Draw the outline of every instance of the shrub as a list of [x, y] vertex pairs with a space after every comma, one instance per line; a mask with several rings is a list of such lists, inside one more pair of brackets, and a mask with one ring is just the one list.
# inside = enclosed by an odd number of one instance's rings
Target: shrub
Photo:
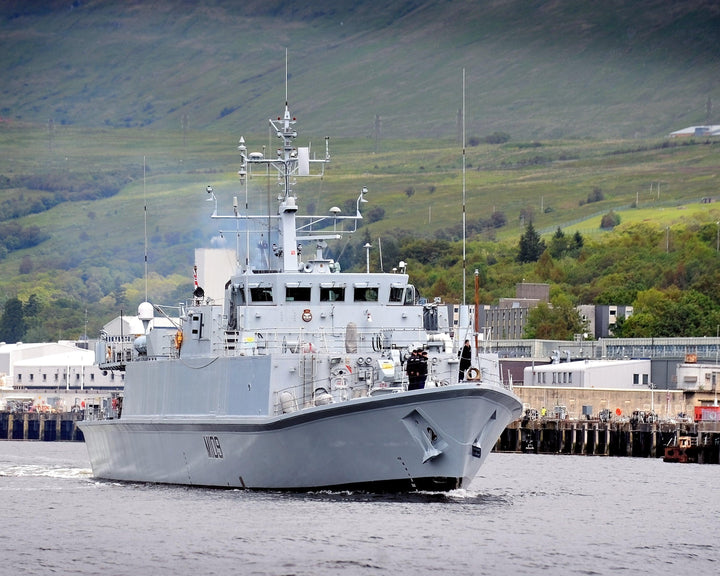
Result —
[[510, 139], [510, 135], [504, 132], [497, 131], [492, 134], [485, 137], [485, 142], [489, 144], [500, 144], [508, 142]]
[[610, 211], [602, 217], [601, 221], [600, 228], [605, 229], [611, 229], [620, 224], [621, 219], [619, 215], [610, 210]]

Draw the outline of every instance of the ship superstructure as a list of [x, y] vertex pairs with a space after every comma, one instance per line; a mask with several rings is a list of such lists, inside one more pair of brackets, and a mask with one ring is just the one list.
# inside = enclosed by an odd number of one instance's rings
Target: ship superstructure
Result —
[[[194, 293], [170, 327], [153, 322], [165, 309], [145, 302], [137, 310], [146, 332], [128, 350], [104, 341], [97, 349], [98, 363], [107, 369], [126, 370], [123, 406], [118, 418], [82, 424], [95, 476], [111, 479], [267, 489], [354, 488], [392, 490], [424, 489], [443, 490], [464, 486], [473, 478], [505, 426], [520, 415], [521, 404], [512, 392], [499, 384], [496, 357], [476, 353], [472, 381], [459, 380], [458, 351], [451, 337], [447, 306], [421, 301], [402, 263], [394, 273], [346, 272], [326, 252], [328, 242], [356, 229], [368, 191], [364, 187], [358, 192], [355, 214], [343, 215], [334, 207], [324, 216], [302, 216], [294, 185], [301, 176], [322, 175], [330, 156], [327, 138], [323, 158], [313, 158], [309, 148], [296, 148], [296, 122], [286, 101], [284, 113], [269, 124], [281, 143], [273, 156], [248, 151], [244, 138], [239, 141], [241, 193], [231, 199], [232, 209], [225, 212], [211, 185], [206, 191], [224, 236], [236, 238], [237, 270], [226, 280], [223, 302], [212, 301], [195, 279]], [[272, 174], [278, 179], [277, 212], [271, 215], [252, 212], [254, 175]], [[420, 363], [425, 374], [420, 389], [408, 390], [408, 366], [411, 360]]]

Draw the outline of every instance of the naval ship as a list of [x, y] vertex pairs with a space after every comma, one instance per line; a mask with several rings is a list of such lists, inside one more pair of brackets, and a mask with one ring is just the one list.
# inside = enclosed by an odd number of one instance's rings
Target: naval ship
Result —
[[[210, 298], [194, 276], [194, 289], [172, 319], [164, 307], [144, 301], [137, 309], [144, 331], [124, 350], [102, 332], [95, 355], [102, 369], [125, 371], [123, 397], [109, 418], [81, 422], [94, 477], [112, 480], [217, 487], [275, 490], [445, 491], [468, 487], [506, 426], [521, 415], [521, 401], [500, 381], [497, 356], [474, 349], [471, 369], [460, 372], [457, 332], [453, 336], [450, 306], [424, 300], [410, 282], [404, 262], [388, 272], [343, 272], [338, 262], [328, 256], [328, 244], [357, 229], [369, 191], [363, 187], [354, 203], [355, 213], [346, 215], [333, 206], [326, 215], [301, 215], [296, 183], [304, 176], [322, 176], [330, 158], [328, 138], [318, 159], [308, 147], [296, 147], [296, 120], [290, 113], [286, 97], [284, 113], [270, 121], [270, 130], [279, 140], [277, 153], [249, 152], [243, 137], [239, 141], [239, 195], [222, 200], [209, 185], [204, 192], [225, 235], [236, 237], [236, 263], [224, 286], [224, 298]], [[277, 208], [268, 211], [257, 182], [268, 176], [278, 181]], [[261, 208], [251, 209], [255, 199]]]

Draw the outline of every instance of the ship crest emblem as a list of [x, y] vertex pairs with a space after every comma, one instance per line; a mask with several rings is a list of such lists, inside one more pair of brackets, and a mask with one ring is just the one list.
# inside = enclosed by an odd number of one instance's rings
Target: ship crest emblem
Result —
[[306, 322], [310, 322], [312, 319], [312, 314], [310, 310], [311, 309], [304, 309], [302, 316], [302, 320]]

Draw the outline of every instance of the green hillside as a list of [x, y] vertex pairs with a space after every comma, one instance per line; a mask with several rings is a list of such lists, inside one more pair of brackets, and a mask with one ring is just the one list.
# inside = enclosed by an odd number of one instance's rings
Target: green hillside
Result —
[[116, 127], [140, 126], [174, 130], [181, 128], [262, 131], [269, 106], [283, 90], [286, 48], [289, 56], [289, 97], [297, 114], [315, 129], [372, 137], [377, 115], [384, 138], [455, 137], [462, 100], [462, 69], [466, 69], [466, 118], [468, 134], [485, 135], [501, 129], [518, 139], [661, 137], [675, 129], [707, 120], [707, 100], [720, 101], [716, 69], [720, 50], [720, 10], [713, 0], [688, 0], [669, 4], [664, 0], [477, 1], [436, 0], [391, 2], [384, 7], [370, 0], [322, 0], [311, 3], [273, 0], [152, 1], [55, 0], [48, 1], [6, 0], [0, 4], [0, 71], [3, 77], [0, 115], [10, 120]]
[[[144, 251], [148, 239], [148, 291], [154, 300], [175, 302], [187, 296], [195, 246], [209, 246], [217, 231], [210, 223], [205, 187], [211, 183], [222, 202], [238, 193], [236, 142], [242, 134], [252, 150], [268, 144], [267, 118], [282, 113], [285, 97], [285, 48], [289, 59], [288, 97], [304, 146], [309, 140], [316, 149], [329, 134], [332, 160], [324, 179], [302, 182], [299, 201], [319, 212], [354, 201], [361, 186], [370, 188], [364, 227], [350, 243], [333, 247], [344, 268], [364, 261], [362, 242], [382, 243], [386, 268], [396, 256], [413, 262], [420, 289], [456, 299], [461, 292], [459, 262], [463, 198], [462, 149], [458, 139], [463, 67], [466, 75], [466, 210], [472, 267], [483, 269], [485, 300], [512, 294], [521, 278], [556, 281], [580, 301], [610, 295], [608, 285], [590, 286], [596, 279], [575, 272], [551, 278], [527, 265], [509, 265], [528, 220], [549, 239], [559, 226], [571, 234], [579, 230], [595, 250], [613, 234], [599, 230], [600, 217], [612, 210], [621, 216], [622, 228], [635, 222], [662, 230], [701, 229], [703, 247], [714, 248], [712, 233], [720, 215], [715, 203], [701, 204], [703, 198], [717, 199], [720, 142], [666, 139], [669, 131], [713, 119], [718, 90], [720, 11], [713, 2], [619, 2], [506, 0], [499, 2], [396, 2], [383, 9], [370, 1], [302, 3], [217, 0], [213, 2], [26, 2], [7, 0], [0, 5], [0, 305], [16, 296], [25, 302], [34, 294], [48, 309], [42, 321], [31, 325], [26, 339], [73, 337], [84, 331], [86, 309], [90, 335], [121, 308], [132, 311], [145, 296]], [[252, 193], [264, 203], [267, 186], [254, 181]], [[505, 143], [486, 144], [485, 137], [498, 133], [510, 136]], [[634, 291], [656, 285], [649, 276], [636, 283]], [[589, 284], [583, 289], [569, 283], [568, 276]]]

